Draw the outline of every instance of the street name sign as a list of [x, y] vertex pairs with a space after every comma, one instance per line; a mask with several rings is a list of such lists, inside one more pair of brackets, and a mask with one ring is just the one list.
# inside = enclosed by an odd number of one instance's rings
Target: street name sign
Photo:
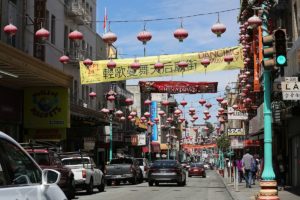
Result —
[[285, 77], [285, 81], [283, 82], [281, 82], [281, 87], [283, 98], [283, 100], [300, 100], [300, 82], [298, 82], [298, 77]]

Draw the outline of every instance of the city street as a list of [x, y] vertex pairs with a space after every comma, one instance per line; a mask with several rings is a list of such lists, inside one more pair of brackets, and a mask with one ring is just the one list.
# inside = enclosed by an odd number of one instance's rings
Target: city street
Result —
[[208, 200], [230, 200], [232, 199], [219, 175], [213, 170], [207, 170], [207, 178], [197, 177], [192, 177], [187, 179], [187, 185], [184, 187], [179, 187], [175, 184], [161, 184], [157, 187], [158, 186], [149, 187], [147, 181], [141, 184], [135, 185], [127, 185], [122, 184], [117, 186], [106, 187], [105, 192], [99, 193], [95, 188], [94, 193], [95, 194], [89, 195], [80, 192], [76, 194], [76, 199], [85, 200], [103, 199], [108, 200], [118, 200], [127, 199], [136, 200], [140, 199], [145, 200], [154, 200], [158, 199], [171, 200], [178, 200], [182, 199], [189, 200], [203, 199]]

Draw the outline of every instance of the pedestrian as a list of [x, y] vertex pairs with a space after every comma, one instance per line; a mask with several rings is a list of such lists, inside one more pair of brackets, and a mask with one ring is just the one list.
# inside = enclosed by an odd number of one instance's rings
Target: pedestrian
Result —
[[256, 158], [258, 156], [254, 155], [253, 161], [251, 165], [252, 180], [252, 185], [255, 185], [255, 181], [257, 177], [258, 168], [258, 164]]
[[236, 165], [238, 172], [238, 179], [239, 183], [241, 183], [244, 176], [243, 173], [243, 168], [242, 161], [239, 157], [236, 161]]
[[249, 149], [246, 149], [245, 152], [247, 152], [243, 155], [242, 162], [243, 167], [244, 171], [244, 176], [246, 183], [246, 187], [247, 187], [251, 188], [252, 178], [252, 173], [251, 168], [254, 162], [253, 156], [250, 153]]

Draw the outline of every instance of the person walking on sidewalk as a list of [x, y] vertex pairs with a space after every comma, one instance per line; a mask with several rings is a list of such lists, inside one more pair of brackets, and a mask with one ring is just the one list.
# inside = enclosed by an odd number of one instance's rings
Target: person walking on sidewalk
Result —
[[244, 176], [243, 173], [243, 168], [242, 161], [239, 157], [237, 160], [236, 158], [236, 165], [238, 172], [238, 179], [239, 183], [241, 183]]
[[246, 181], [246, 187], [247, 187], [251, 188], [252, 178], [252, 173], [251, 168], [254, 162], [254, 158], [253, 157], [250, 153], [249, 149], [247, 149], [245, 150], [246, 154], [243, 155], [242, 161], [244, 172], [244, 177]]

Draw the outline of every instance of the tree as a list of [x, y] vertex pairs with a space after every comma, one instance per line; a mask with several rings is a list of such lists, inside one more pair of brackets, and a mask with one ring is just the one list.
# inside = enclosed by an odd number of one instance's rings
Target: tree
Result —
[[223, 134], [222, 136], [217, 139], [217, 144], [218, 148], [222, 150], [224, 152], [228, 149], [230, 145], [230, 141], [229, 141], [228, 137]]

